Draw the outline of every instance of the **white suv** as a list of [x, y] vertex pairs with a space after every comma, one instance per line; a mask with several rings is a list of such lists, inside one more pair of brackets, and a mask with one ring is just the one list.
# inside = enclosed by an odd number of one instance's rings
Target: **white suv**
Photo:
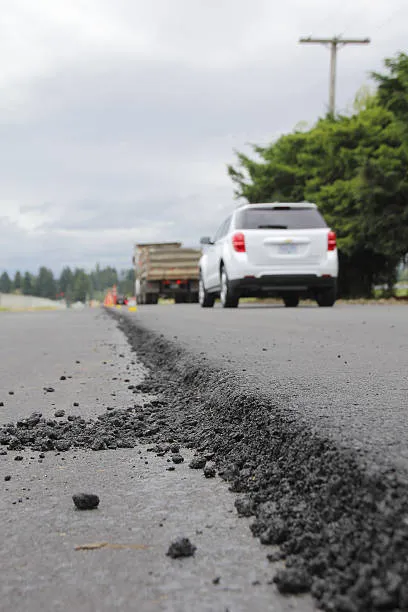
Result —
[[208, 246], [200, 260], [199, 302], [202, 307], [213, 307], [216, 297], [220, 296], [223, 308], [237, 308], [240, 297], [258, 297], [281, 296], [287, 308], [298, 306], [300, 296], [315, 298], [319, 306], [331, 307], [335, 303], [338, 268], [338, 257], [336, 243], [336, 235], [327, 225], [314, 203], [270, 203], [266, 204], [250, 204], [238, 208], [221, 224], [213, 240], [207, 237], [201, 239], [201, 244]]

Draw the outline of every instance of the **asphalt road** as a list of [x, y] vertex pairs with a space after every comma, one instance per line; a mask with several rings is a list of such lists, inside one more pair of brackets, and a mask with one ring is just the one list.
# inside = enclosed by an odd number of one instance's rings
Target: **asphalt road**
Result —
[[358, 450], [372, 467], [390, 464], [397, 466], [400, 473], [408, 476], [408, 308], [404, 306], [350, 306], [336, 305], [332, 310], [305, 305], [292, 310], [279, 306], [242, 305], [238, 310], [202, 309], [195, 305], [140, 306], [138, 312], [127, 315], [146, 328], [178, 343], [190, 352], [223, 369], [228, 368], [239, 374], [242, 384], [269, 396], [276, 405], [294, 413], [297, 419], [302, 420], [317, 431], [346, 447]]
[[[167, 456], [157, 457], [142, 444], [134, 448], [100, 451], [72, 449], [63, 453], [48, 451], [43, 459], [38, 452], [9, 450], [0, 456], [0, 611], [36, 612], [42, 610], [94, 612], [137, 610], [144, 611], [217, 611], [244, 612], [248, 610], [285, 612], [291, 610], [311, 611], [315, 608], [309, 597], [281, 597], [271, 582], [276, 567], [266, 561], [264, 548], [250, 534], [247, 519], [239, 518], [234, 509], [234, 497], [220, 478], [204, 479], [202, 471], [190, 470], [187, 462], [193, 451], [181, 450], [186, 461], [170, 472]], [[87, 419], [96, 417], [106, 409], [142, 405], [149, 399], [141, 392], [135, 395], [128, 387], [141, 381], [145, 372], [113, 320], [96, 311], [68, 312], [1, 314], [0, 320], [0, 420], [2, 424], [24, 418], [34, 411], [41, 411], [46, 419], [53, 418], [56, 410], [65, 410], [66, 415], [80, 415]], [[173, 561], [165, 555], [170, 542], [180, 536], [188, 536], [198, 548], [194, 558]], [[74, 509], [71, 495], [82, 490], [97, 493], [101, 501], [97, 511], [81, 512]], [[160, 309], [161, 322], [172, 326], [171, 318], [196, 317], [200, 311]], [[76, 550], [77, 546], [91, 543], [108, 543], [94, 550]], [[145, 309], [139, 316], [155, 318], [157, 314]], [[18, 455], [24, 457], [20, 462], [13, 459]]]

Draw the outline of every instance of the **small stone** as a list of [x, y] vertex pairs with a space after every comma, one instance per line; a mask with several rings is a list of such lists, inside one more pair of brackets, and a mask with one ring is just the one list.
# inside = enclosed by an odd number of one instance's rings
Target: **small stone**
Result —
[[240, 516], [248, 517], [252, 515], [253, 514], [252, 503], [249, 497], [240, 497], [235, 500], [234, 504], [237, 511]]
[[40, 459], [44, 459], [45, 458], [45, 454], [44, 453], [40, 453], [39, 456]]
[[62, 375], [61, 377], [60, 375], [60, 379], [61, 381], [66, 380], [66, 376]]
[[171, 452], [175, 454], [178, 454], [180, 450], [180, 445], [176, 444], [172, 444], [170, 448]]
[[0, 407], [4, 407], [4, 403], [2, 400], [0, 403]]
[[9, 481], [11, 480], [11, 475], [6, 475], [4, 478], [4, 480], [8, 482]]
[[91, 510], [97, 508], [99, 504], [99, 498], [97, 495], [88, 493], [81, 493], [79, 494], [73, 494], [72, 498], [77, 509], [82, 510]]
[[54, 415], [54, 416], [58, 418], [59, 417], [64, 417], [65, 415], [65, 411], [63, 410], [57, 410]]
[[175, 471], [176, 468], [173, 466], [168, 466], [170, 467], [166, 468], [166, 471]]
[[190, 468], [193, 469], [203, 469], [205, 466], [206, 465], [206, 461], [205, 457], [194, 457], [191, 461], [189, 465]]
[[23, 461], [23, 456], [19, 455], [18, 455], [14, 457], [14, 460], [17, 461]]
[[173, 463], [178, 464], [182, 463], [184, 462], [184, 458], [179, 454], [174, 454], [173, 453], [172, 458]]
[[105, 442], [100, 438], [95, 438], [91, 446], [91, 448], [93, 451], [97, 451], [104, 450], [107, 448]]
[[71, 444], [69, 441], [65, 440], [57, 440], [55, 443], [55, 449], [61, 452], [64, 452], [69, 450], [71, 446]]
[[51, 393], [55, 391], [56, 390], [52, 387], [45, 387], [44, 390], [49, 393]]
[[73, 406], [76, 407], [80, 406], [79, 405], [79, 402], [73, 402]]
[[204, 476], [207, 478], [212, 478], [216, 476], [216, 471], [214, 467], [212, 466], [206, 466], [203, 471], [204, 471]]
[[284, 554], [282, 551], [278, 550], [268, 554], [267, 557], [268, 561], [272, 563], [280, 561], [283, 557], [284, 559]]
[[9, 391], [9, 395], [14, 395], [14, 391]]
[[215, 577], [212, 581], [212, 582], [214, 585], [218, 585], [220, 582], [220, 577], [218, 576], [219, 577]]
[[78, 360], [76, 360], [76, 364], [80, 364], [80, 361]]
[[287, 594], [295, 594], [309, 591], [312, 582], [311, 577], [306, 571], [300, 568], [287, 568], [289, 569], [279, 570], [273, 579], [280, 593]]
[[194, 556], [196, 550], [196, 546], [193, 545], [188, 538], [179, 538], [171, 543], [171, 544], [166, 555], [172, 558], [177, 558]]

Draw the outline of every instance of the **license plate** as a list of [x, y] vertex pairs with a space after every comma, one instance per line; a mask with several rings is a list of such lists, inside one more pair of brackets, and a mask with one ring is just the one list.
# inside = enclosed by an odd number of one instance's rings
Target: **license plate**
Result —
[[283, 244], [279, 245], [279, 253], [284, 254], [293, 254], [297, 253], [297, 245], [295, 244]]
[[170, 288], [173, 289], [178, 289], [179, 287], [179, 285], [175, 283], [171, 284], [170, 283]]

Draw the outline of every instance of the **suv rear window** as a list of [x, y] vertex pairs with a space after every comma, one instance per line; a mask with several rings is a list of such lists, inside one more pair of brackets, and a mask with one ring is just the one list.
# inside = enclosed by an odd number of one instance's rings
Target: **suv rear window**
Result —
[[245, 209], [237, 214], [236, 223], [237, 229], [307, 229], [326, 228], [327, 224], [317, 209], [307, 208], [269, 208], [255, 208]]

